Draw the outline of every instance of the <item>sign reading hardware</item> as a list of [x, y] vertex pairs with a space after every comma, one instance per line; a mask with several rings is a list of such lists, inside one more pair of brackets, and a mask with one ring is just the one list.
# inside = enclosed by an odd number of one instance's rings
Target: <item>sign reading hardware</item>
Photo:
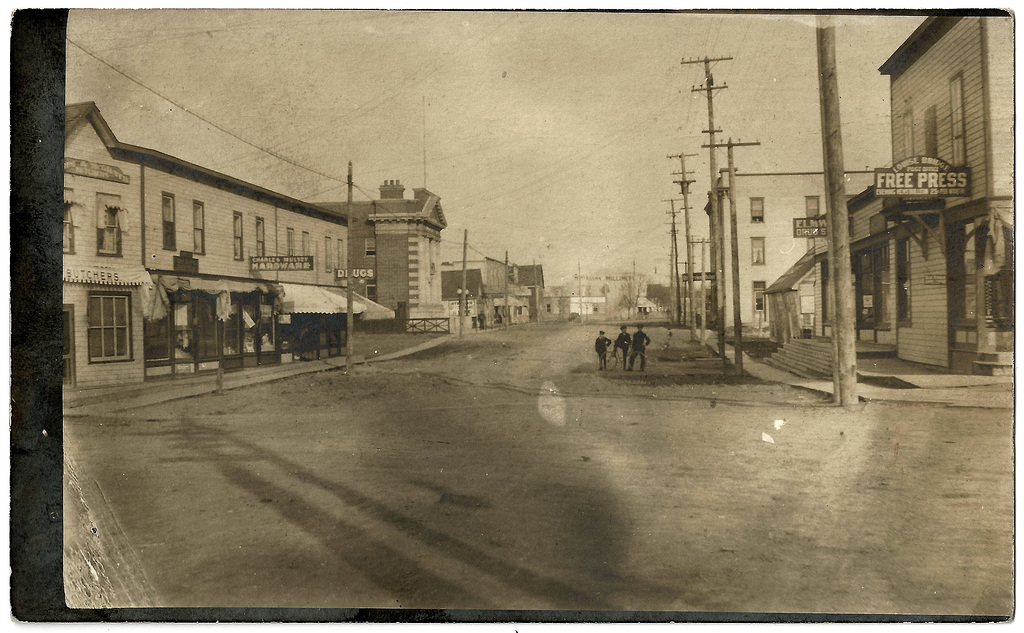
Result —
[[252, 256], [250, 259], [250, 271], [257, 271], [305, 270], [306, 271], [313, 270], [313, 256]]
[[[351, 270], [351, 278], [363, 278], [370, 279], [375, 277], [375, 271], [371, 268], [357, 268]], [[349, 271], [342, 269], [336, 269], [336, 279], [346, 279], [349, 275]]]
[[951, 197], [964, 197], [970, 195], [970, 175], [967, 167], [954, 167], [939, 158], [917, 156], [898, 162], [891, 168], [875, 168], [875, 195], [881, 197], [924, 198]]
[[827, 224], [825, 216], [820, 216], [809, 218], [793, 218], [793, 237], [797, 238], [802, 237], [813, 238], [820, 237], [822, 238], [827, 237]]

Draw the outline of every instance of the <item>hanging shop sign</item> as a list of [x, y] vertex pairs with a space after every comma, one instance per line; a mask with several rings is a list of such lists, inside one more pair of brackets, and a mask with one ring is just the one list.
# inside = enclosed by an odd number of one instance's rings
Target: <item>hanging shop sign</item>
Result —
[[250, 271], [271, 271], [294, 270], [309, 271], [313, 270], [313, 256], [252, 256], [250, 259]]
[[342, 269], [336, 269], [336, 279], [346, 279], [350, 276], [353, 278], [373, 279], [375, 275], [374, 269], [370, 268], [357, 268], [350, 271]]
[[809, 238], [822, 238], [827, 237], [827, 224], [825, 216], [806, 218], [793, 218], [793, 237], [796, 238], [804, 237]]
[[917, 156], [900, 161], [889, 168], [875, 168], [875, 195], [881, 197], [926, 198], [964, 197], [970, 195], [970, 175], [968, 167], [955, 167], [938, 158], [923, 156]]

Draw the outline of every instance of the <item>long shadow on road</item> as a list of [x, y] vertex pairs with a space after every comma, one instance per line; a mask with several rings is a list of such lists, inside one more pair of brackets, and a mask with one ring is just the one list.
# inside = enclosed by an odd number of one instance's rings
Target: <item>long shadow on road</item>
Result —
[[[256, 467], [243, 465], [266, 462], [294, 475], [307, 484], [319, 487], [349, 506], [354, 507], [441, 554], [473, 567], [502, 581], [514, 580], [514, 587], [558, 608], [605, 610], [616, 608], [601, 597], [497, 557], [340, 483], [321, 477], [298, 462], [284, 457], [223, 429], [185, 418], [176, 429], [170, 431], [193, 456], [186, 459], [209, 461], [232, 484], [258, 498], [283, 498], [292, 494], [256, 472]], [[439, 608], [459, 605], [465, 608], [506, 608], [510, 605], [494, 605], [490, 599], [476, 595], [428, 570], [408, 556], [355, 526], [341, 522], [328, 512], [306, 502], [295, 500], [289, 503], [270, 506], [283, 518], [316, 539], [336, 557], [360, 572], [377, 585], [397, 595], [404, 606]], [[315, 529], [330, 524], [331, 530]]]

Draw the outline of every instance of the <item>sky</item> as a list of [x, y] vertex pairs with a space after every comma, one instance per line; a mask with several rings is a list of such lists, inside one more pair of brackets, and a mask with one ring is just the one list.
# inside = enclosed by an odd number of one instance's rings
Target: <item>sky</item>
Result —
[[[72, 10], [67, 26], [67, 103], [94, 101], [120, 141], [155, 149], [314, 204], [345, 199], [347, 164], [353, 162], [356, 201], [376, 198], [384, 180], [400, 180], [410, 198], [414, 187], [425, 187], [439, 196], [449, 226], [442, 232], [444, 258], [460, 259], [465, 230], [472, 254], [543, 266], [548, 286], [569, 281], [578, 270], [593, 275], [635, 270], [667, 282], [670, 246], [668, 198], [679, 198], [677, 153], [692, 154], [691, 220], [695, 236], [707, 235], [702, 209], [709, 185], [706, 93], [691, 90], [704, 84], [703, 64], [682, 64], [696, 58], [732, 58], [713, 63], [714, 100], [719, 140], [758, 141], [760, 146], [736, 148], [736, 166], [743, 173], [822, 170], [814, 16], [791, 14], [570, 12], [215, 10]], [[845, 168], [873, 169], [891, 164], [888, 80], [877, 69], [923, 21], [923, 16], [834, 16]]]

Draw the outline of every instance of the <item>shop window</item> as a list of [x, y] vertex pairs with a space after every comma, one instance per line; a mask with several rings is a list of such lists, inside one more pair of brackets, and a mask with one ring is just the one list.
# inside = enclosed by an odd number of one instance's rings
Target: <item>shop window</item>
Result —
[[759, 197], [757, 198], [751, 198], [750, 201], [751, 223], [764, 223], [764, 198]]
[[931, 157], [938, 157], [938, 132], [937, 109], [934, 105], [925, 110], [924, 123], [925, 149], [925, 155]]
[[[273, 296], [266, 294], [261, 294], [259, 304], [259, 328], [258, 332], [259, 338], [259, 353], [264, 354], [274, 353], [275, 349], [275, 321], [273, 315]], [[243, 313], [243, 320], [246, 318]]]
[[911, 314], [910, 301], [910, 268], [909, 241], [906, 237], [896, 241], [897, 313], [898, 321], [902, 324], [909, 323]]
[[186, 294], [178, 296], [176, 301], [172, 303], [173, 311], [174, 342], [174, 358], [181, 360], [191, 360], [193, 356], [192, 316], [193, 312], [191, 299]]
[[195, 303], [195, 326], [193, 332], [196, 346], [197, 360], [201, 361], [217, 359], [219, 355], [218, 342], [218, 322], [215, 312], [215, 297], [198, 293]]
[[330, 273], [333, 269], [332, 254], [333, 249], [332, 246], [332, 237], [325, 237], [324, 256], [323, 258], [326, 271]]
[[121, 207], [120, 196], [105, 194], [97, 194], [97, 254], [121, 256], [121, 234], [120, 219]]
[[229, 312], [226, 319], [223, 322], [223, 341], [222, 348], [224, 356], [234, 356], [240, 354], [240, 322], [239, 315], [240, 309], [238, 297], [232, 297], [229, 307]]
[[766, 281], [753, 281], [753, 297], [754, 311], [763, 315], [765, 308], [765, 301]]
[[965, 129], [964, 120], [963, 85], [962, 75], [958, 75], [950, 81], [949, 88], [950, 97], [952, 160], [953, 166], [964, 166], [966, 162]]
[[162, 193], [162, 245], [164, 250], [176, 250], [175, 211], [175, 200], [173, 194]]
[[199, 201], [193, 201], [193, 235], [194, 239], [193, 250], [194, 254], [205, 254], [205, 211], [203, 202]]
[[295, 238], [294, 229], [289, 227], [286, 232], [286, 248], [288, 256], [295, 256]]
[[372, 301], [377, 302], [377, 285], [367, 283], [365, 289], [366, 293], [366, 297]]
[[370, 257], [376, 255], [376, 242], [375, 238], [365, 238], [365, 256]]
[[805, 217], [812, 218], [818, 217], [820, 214], [820, 196], [805, 196]]
[[976, 322], [977, 312], [976, 278], [977, 274], [975, 238], [977, 234], [966, 232], [973, 227], [968, 223], [950, 227], [947, 242], [948, 255], [947, 288], [949, 299], [949, 310], [951, 321], [955, 324], [971, 324]]
[[74, 234], [73, 211], [74, 204], [73, 199], [73, 190], [66, 188], [64, 192], [63, 229], [63, 253], [74, 253]]
[[243, 229], [243, 215], [239, 212], [233, 212], [233, 254], [235, 260], [242, 260], [244, 256]]
[[751, 237], [751, 245], [752, 265], [765, 265], [765, 237]]
[[255, 227], [256, 252], [256, 256], [262, 257], [266, 255], [265, 242], [265, 225], [263, 217], [257, 217]]
[[165, 361], [170, 359], [170, 316], [170, 312], [161, 319], [157, 320], [148, 320], [144, 322], [144, 358], [148, 361]]
[[304, 256], [310, 256], [310, 235], [308, 231], [303, 231], [301, 237], [301, 247], [302, 249], [301, 254]]
[[88, 321], [88, 349], [90, 362], [131, 360], [130, 336], [130, 294], [98, 293], [89, 294]]

